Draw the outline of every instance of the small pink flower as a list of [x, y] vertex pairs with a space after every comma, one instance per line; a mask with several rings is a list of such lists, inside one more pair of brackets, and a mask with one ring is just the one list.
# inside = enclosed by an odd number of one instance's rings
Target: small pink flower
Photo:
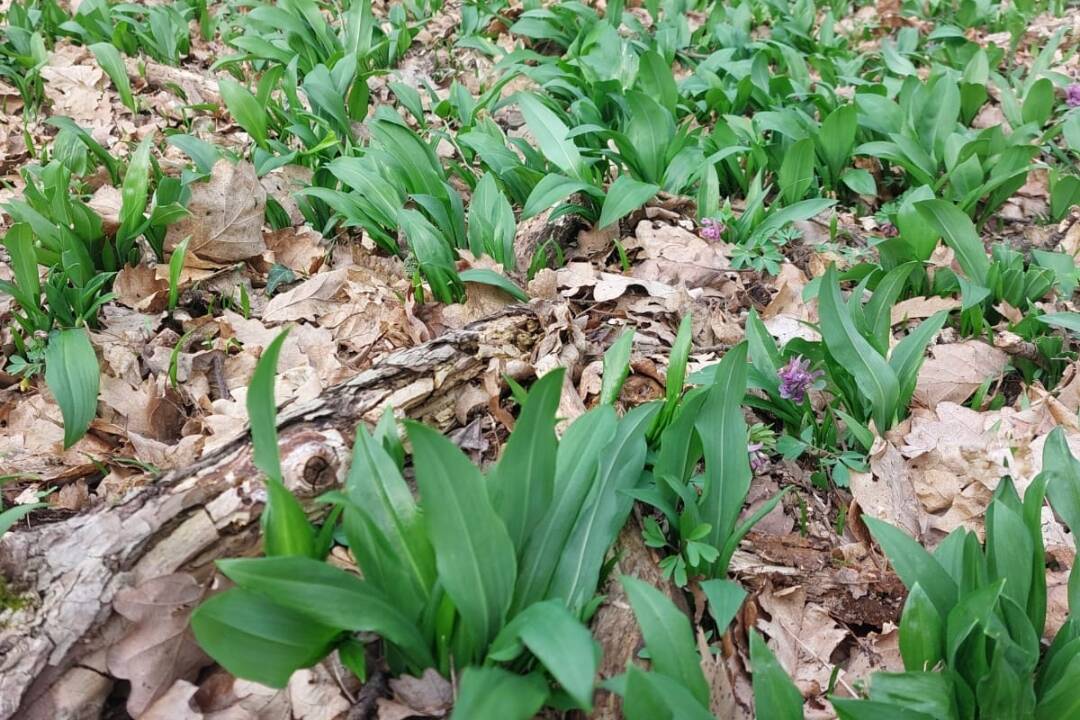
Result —
[[724, 228], [723, 224], [713, 218], [704, 218], [701, 223], [700, 236], [704, 239], [712, 241], [720, 240]]
[[1065, 95], [1066, 103], [1069, 108], [1075, 108], [1080, 107], [1080, 83], [1073, 83], [1066, 88]]
[[798, 404], [803, 402], [806, 393], [817, 379], [823, 375], [822, 371], [810, 371], [810, 361], [804, 359], [799, 355], [790, 360], [788, 364], [778, 370], [778, 377], [780, 381], [779, 394], [781, 398], [791, 400]]
[[768, 462], [767, 456], [762, 452], [763, 448], [763, 443], [750, 443], [747, 447], [751, 469], [755, 473], [764, 467]]

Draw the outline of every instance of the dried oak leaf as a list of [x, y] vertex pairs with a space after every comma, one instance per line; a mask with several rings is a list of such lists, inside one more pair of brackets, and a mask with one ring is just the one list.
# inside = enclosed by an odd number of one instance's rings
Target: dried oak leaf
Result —
[[726, 271], [730, 269], [729, 252], [726, 244], [719, 242], [709, 242], [683, 228], [665, 223], [656, 223], [646, 220], [637, 224], [633, 238], [626, 238], [624, 245], [627, 250], [639, 250], [640, 262], [633, 268], [633, 275], [639, 279], [658, 281], [672, 285], [682, 284], [689, 288], [713, 287], [723, 283], [726, 279]]
[[216, 262], [234, 262], [261, 255], [266, 249], [262, 235], [266, 195], [252, 164], [245, 162], [234, 164], [223, 158], [213, 166], [209, 180], [191, 185], [191, 197], [187, 207], [190, 214], [169, 227], [166, 237], [166, 246], [170, 251], [190, 235], [188, 253], [198, 258]]
[[131, 693], [127, 702], [127, 711], [136, 718], [157, 699], [169, 691], [176, 679], [191, 678], [201, 668], [213, 662], [199, 648], [188, 625], [191, 613], [204, 594], [204, 589], [190, 575], [178, 573], [152, 579], [134, 588], [126, 588], [118, 592], [113, 604], [115, 611], [134, 623], [126, 636], [107, 650], [108, 669], [114, 676], [131, 680]]

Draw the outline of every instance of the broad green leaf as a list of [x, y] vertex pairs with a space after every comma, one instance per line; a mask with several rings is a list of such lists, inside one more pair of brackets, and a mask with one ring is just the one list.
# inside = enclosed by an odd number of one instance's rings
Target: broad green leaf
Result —
[[680, 610], [660, 591], [641, 580], [630, 576], [622, 576], [620, 580], [626, 592], [641, 630], [654, 672], [665, 675], [678, 681], [688, 689], [700, 703], [708, 705], [709, 700], [709, 689], [702, 672], [691, 625], [686, 615]]
[[180, 278], [184, 263], [188, 246], [191, 236], [189, 235], [182, 240], [175, 248], [169, 262], [169, 277], [168, 300], [168, 307], [170, 311], [175, 310], [179, 297]]
[[1072, 656], [1059, 681], [1048, 689], [1040, 699], [1035, 711], [1035, 720], [1062, 720], [1066, 718], [1080, 717], [1080, 693], [1077, 689], [1080, 685], [1080, 651]]
[[669, 424], [677, 409], [679, 401], [682, 398], [686, 375], [686, 368], [692, 343], [692, 315], [687, 313], [681, 322], [670, 353], [667, 374], [665, 380], [665, 399], [663, 408], [657, 418], [657, 423], [650, 434], [655, 435], [657, 428], [662, 429]]
[[139, 112], [132, 90], [125, 65], [119, 51], [111, 43], [101, 42], [89, 46], [101, 68], [105, 71], [116, 88], [123, 104], [134, 113]]
[[726, 632], [728, 627], [745, 600], [747, 593], [738, 583], [722, 578], [716, 578], [701, 582], [700, 586], [707, 599], [710, 613], [721, 633]]
[[4, 239], [4, 244], [11, 259], [11, 268], [15, 278], [15, 284], [26, 296], [34, 301], [35, 306], [41, 291], [37, 259], [34, 247], [34, 240], [33, 233], [29, 225], [25, 223], [17, 223], [11, 227]]
[[596, 228], [605, 228], [616, 222], [631, 212], [639, 208], [655, 196], [660, 189], [658, 185], [638, 181], [627, 175], [621, 175], [609, 186]]
[[854, 146], [857, 127], [857, 107], [853, 104], [847, 104], [837, 108], [822, 122], [818, 137], [821, 156], [829, 170], [834, 183], [839, 178], [841, 169], [848, 163]]
[[829, 199], [816, 198], [801, 201], [771, 213], [761, 224], [756, 227], [743, 244], [754, 246], [763, 242], [790, 223], [812, 218], [834, 205], [837, 201]]
[[2, 537], [15, 523], [35, 510], [47, 507], [47, 503], [29, 503], [31, 504], [17, 505], [0, 512], [0, 537]]
[[904, 708], [890, 703], [844, 698], [830, 697], [830, 701], [837, 713], [839, 720], [938, 720], [935, 716]]
[[460, 614], [462, 626], [477, 657], [502, 627], [512, 598], [517, 571], [513, 541], [492, 505], [480, 472], [451, 442], [436, 431], [411, 421], [406, 427], [412, 443], [416, 480], [420, 492], [424, 519], [435, 554], [439, 580]]
[[519, 302], [528, 302], [528, 295], [503, 273], [487, 268], [471, 268], [460, 271], [459, 277], [462, 282], [483, 284], [500, 289]]
[[[490, 659], [505, 661], [513, 660], [520, 651], [512, 646], [519, 640], [547, 670], [581, 709], [591, 711], [595, 677], [601, 650], [587, 628], [557, 599], [530, 605], [506, 626], [493, 644]], [[500, 650], [505, 650], [507, 655], [498, 655]]]
[[718, 549], [724, 546], [735, 527], [750, 485], [752, 475], [747, 450], [747, 428], [741, 407], [746, 390], [747, 376], [747, 345], [744, 341], [729, 350], [718, 365], [714, 383], [709, 389], [695, 426], [702, 441], [705, 465], [703, 489], [698, 505], [701, 515], [710, 525], [710, 532], [703, 541]]
[[675, 678], [656, 672], [646, 672], [634, 665], [630, 665], [625, 676], [625, 684], [623, 706], [626, 720], [716, 720], [708, 709], [708, 703], [702, 703], [688, 687]]
[[521, 556], [520, 569], [512, 610], [519, 610], [547, 597], [547, 591], [564, 547], [596, 478], [602, 452], [614, 438], [617, 425], [617, 417], [611, 405], [600, 405], [570, 423], [559, 444], [556, 459], [554, 499], [545, 516], [533, 531]]
[[894, 347], [888, 359], [889, 365], [895, 373], [899, 384], [898, 408], [906, 408], [916, 386], [919, 370], [925, 358], [925, 350], [947, 320], [949, 312], [942, 310], [923, 321]]
[[627, 493], [640, 485], [647, 452], [646, 433], [659, 406], [650, 403], [634, 408], [619, 421], [615, 437], [601, 452], [599, 469], [587, 502], [576, 519], [573, 530], [562, 552], [547, 597], [564, 599], [572, 612], [579, 613], [595, 593], [606, 554], [624, 525], [633, 505], [633, 498]]
[[922, 545], [902, 531], [888, 523], [864, 514], [863, 519], [874, 538], [885, 552], [900, 578], [909, 589], [919, 584], [930, 599], [942, 617], [946, 617], [956, 603], [958, 592], [957, 584], [949, 575], [939, 561], [927, 552]]
[[[352, 459], [346, 483], [346, 491], [356, 510], [346, 509], [346, 517], [352, 512], [364, 512], [381, 532], [391, 550], [391, 561], [407, 573], [409, 580], [400, 584], [402, 593], [414, 596], [421, 608], [429, 597], [436, 578], [434, 553], [427, 537], [423, 522], [410, 489], [401, 474], [398, 464], [381, 443], [370, 435], [363, 425], [357, 427]], [[397, 597], [399, 588], [386, 588]], [[369, 552], [377, 552], [382, 548], [371, 548]], [[361, 548], [352, 548], [354, 553], [360, 553]], [[386, 416], [393, 422], [393, 413]]]
[[150, 151], [153, 145], [153, 134], [145, 136], [131, 156], [121, 189], [120, 227], [117, 231], [117, 246], [121, 256], [118, 261], [122, 263], [127, 262], [126, 254], [139, 228], [144, 222], [144, 211], [148, 202], [148, 188], [150, 168]]
[[554, 480], [558, 442], [554, 431], [557, 411], [563, 386], [564, 372], [561, 367], [546, 374], [534, 383], [523, 406], [519, 417], [496, 466], [489, 475], [488, 484], [494, 508], [503, 521], [516, 550], [522, 552], [533, 530], [542, 519], [551, 504], [554, 492]]
[[45, 352], [45, 379], [50, 391], [60, 407], [64, 423], [64, 449], [69, 448], [84, 435], [96, 415], [100, 376], [100, 370], [94, 349], [85, 330], [80, 328], [66, 329], [51, 333]]
[[866, 170], [861, 168], [857, 168], [846, 171], [840, 178], [841, 182], [853, 191], [861, 195], [872, 196], [877, 196], [877, 187], [873, 176]]
[[917, 263], [909, 262], [898, 266], [889, 271], [879, 281], [870, 300], [864, 307], [864, 316], [873, 341], [879, 353], [884, 356], [888, 350], [891, 333], [891, 309], [905, 287], [908, 277], [915, 268]]
[[1062, 328], [1080, 334], [1080, 313], [1074, 312], [1057, 312], [1039, 316], [1036, 319], [1046, 324]]
[[679, 95], [671, 65], [659, 53], [653, 50], [649, 50], [641, 54], [637, 81], [643, 94], [656, 99], [673, 115], [676, 111]]
[[397, 212], [397, 222], [406, 237], [418, 263], [420, 272], [427, 281], [436, 300], [445, 303], [459, 302], [463, 297], [464, 289], [457, 271], [455, 254], [446, 236], [428, 221], [419, 211], [409, 208], [403, 208]]
[[[923, 671], [899, 673], [889, 672], [878, 672], [872, 676], [870, 694], [872, 699], [926, 714], [942, 720], [959, 720], [955, 707], [955, 692], [952, 687], [952, 682], [948, 675], [938, 672]], [[1007, 714], [1002, 717], [1014, 717]]]
[[468, 212], [468, 235], [470, 251], [477, 257], [485, 253], [491, 256], [508, 271], [514, 271], [516, 264], [514, 245], [516, 226], [512, 207], [496, 183], [494, 174], [486, 173], [477, 185], [470, 202]]
[[899, 632], [899, 645], [905, 668], [910, 671], [925, 671], [934, 669], [944, 656], [944, 623], [940, 614], [920, 584], [916, 582], [910, 589], [902, 614]]
[[266, 477], [268, 501], [262, 517], [266, 555], [314, 555], [314, 532], [301, 505], [283, 484], [278, 445], [275, 393], [274, 389], [278, 356], [288, 333], [286, 328], [267, 346], [257, 364], [248, 389], [247, 408], [252, 438], [254, 464]]
[[990, 265], [985, 250], [974, 225], [967, 215], [950, 202], [938, 199], [920, 201], [915, 206], [926, 222], [938, 231], [948, 246], [954, 250], [958, 262], [969, 279], [982, 286], [986, 286]]
[[497, 667], [467, 667], [461, 677], [459, 691], [450, 720], [531, 720], [547, 700], [548, 694], [546, 685], [542, 677], [535, 673], [525, 676], [516, 675]]
[[873, 418], [879, 433], [883, 433], [891, 427], [897, 415], [897, 399], [899, 391], [899, 384], [895, 373], [885, 360], [856, 329], [847, 305], [841, 298], [835, 267], [830, 266], [823, 279], [818, 298], [821, 330], [823, 338], [830, 354], [855, 378], [861, 392], [870, 402]]
[[988, 508], [986, 550], [991, 579], [1006, 579], [1004, 595], [1010, 598], [1021, 608], [1026, 608], [1030, 589], [1033, 569], [1033, 546], [1031, 538], [1020, 514], [1001, 502], [992, 502]]
[[578, 180], [583, 180], [583, 163], [579, 150], [572, 140], [568, 138], [569, 130], [559, 117], [535, 96], [527, 93], [519, 93], [514, 97], [530, 132], [537, 142], [540, 150], [548, 160], [566, 174]]
[[354, 575], [320, 560], [304, 557], [267, 557], [262, 558], [220, 560], [217, 564], [221, 571], [240, 587], [272, 598], [275, 603], [308, 617], [314, 622], [328, 627], [355, 632], [374, 632], [398, 646], [402, 653], [419, 669], [435, 664], [428, 647], [415, 622], [401, 613], [400, 609], [376, 587]]
[[260, 147], [265, 147], [268, 139], [267, 128], [267, 115], [265, 110], [252, 93], [245, 87], [230, 78], [224, 77], [218, 80], [220, 94], [229, 112]]
[[633, 342], [634, 332], [633, 328], [628, 328], [619, 337], [605, 352], [603, 362], [602, 386], [599, 400], [600, 404], [613, 404], [617, 401], [623, 385], [628, 375]]
[[803, 698], [797, 687], [777, 660], [757, 631], [750, 630], [750, 653], [755, 712], [758, 717], [779, 720], [803, 720]]
[[531, 191], [525, 203], [522, 213], [522, 219], [528, 219], [550, 208], [554, 205], [564, 200], [574, 193], [596, 191], [597, 189], [587, 183], [558, 174], [553, 173], [545, 176]]
[[786, 152], [777, 175], [777, 182], [786, 204], [791, 205], [801, 200], [814, 182], [815, 177], [814, 168], [815, 151], [813, 138], [803, 138], [792, 145]]
[[314, 665], [331, 651], [333, 641], [341, 633], [340, 629], [313, 622], [309, 617], [277, 604], [263, 595], [235, 587], [212, 597], [195, 610], [191, 618], [191, 627], [200, 646], [217, 662], [235, 676], [275, 688], [284, 688], [295, 670]]
[[1053, 113], [1055, 101], [1055, 91], [1052, 82], [1044, 77], [1037, 80], [1030, 86], [1024, 98], [1021, 111], [1023, 123], [1033, 123], [1040, 128], [1047, 123]]
[[1073, 533], [1074, 540], [1080, 550], [1080, 462], [1073, 456], [1066, 439], [1066, 432], [1060, 427], [1055, 427], [1047, 437], [1043, 452], [1043, 472], [1049, 475], [1046, 492], [1052, 507]]
[[626, 140], [637, 157], [642, 180], [646, 182], [660, 184], [663, 180], [667, 164], [667, 152], [676, 132], [672, 114], [655, 99], [638, 92], [627, 93], [630, 117], [625, 129]]

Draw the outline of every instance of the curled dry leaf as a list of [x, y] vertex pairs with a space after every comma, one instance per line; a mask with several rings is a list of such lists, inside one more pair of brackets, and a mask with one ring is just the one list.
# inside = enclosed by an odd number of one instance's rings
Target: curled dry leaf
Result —
[[349, 273], [345, 268], [316, 275], [287, 291], [274, 296], [265, 308], [262, 318], [266, 323], [281, 323], [300, 320], [313, 320], [335, 309], [346, 297], [343, 290]]
[[310, 275], [318, 270], [322, 265], [329, 250], [321, 234], [306, 225], [298, 228], [289, 227], [267, 233], [263, 236], [268, 249], [272, 251], [276, 262], [302, 275]]
[[127, 307], [140, 312], [151, 313], [159, 312], [167, 308], [169, 284], [167, 279], [159, 278], [155, 268], [143, 265], [135, 266], [127, 265], [119, 271], [114, 282], [114, 290], [118, 302]]
[[253, 165], [247, 162], [234, 163], [222, 158], [213, 167], [209, 181], [191, 184], [191, 196], [187, 208], [189, 215], [169, 226], [166, 237], [166, 248], [171, 251], [186, 237], [191, 236], [188, 248], [189, 255], [206, 260], [225, 263], [243, 260], [260, 255], [266, 250], [262, 235], [266, 193], [260, 184]]
[[133, 623], [126, 635], [107, 650], [108, 669], [115, 677], [131, 680], [131, 693], [127, 702], [127, 711], [138, 718], [151, 703], [168, 692], [176, 679], [191, 679], [200, 668], [211, 662], [198, 646], [189, 628], [189, 616], [203, 596], [204, 588], [189, 575], [178, 573], [149, 580], [134, 588], [125, 588], [118, 592], [113, 604], [115, 611]]
[[929, 297], [918, 296], [906, 299], [895, 304], [891, 310], [891, 324], [895, 326], [908, 320], [928, 318], [942, 310], [952, 310], [960, 307], [961, 303], [957, 298], [933, 296]]

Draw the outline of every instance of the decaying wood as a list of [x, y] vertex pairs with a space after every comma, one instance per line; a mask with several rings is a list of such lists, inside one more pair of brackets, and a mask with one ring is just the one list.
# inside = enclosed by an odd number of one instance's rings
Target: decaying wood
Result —
[[[136, 491], [114, 506], [99, 508], [59, 523], [7, 535], [0, 542], [0, 575], [26, 606], [0, 611], [0, 720], [29, 714], [53, 718], [70, 717], [72, 692], [93, 703], [112, 682], [87, 660], [106, 647], [125, 620], [114, 613], [113, 600], [121, 589], [182, 570], [205, 577], [214, 558], [251, 548], [264, 491], [252, 462], [250, 441], [246, 433], [189, 467], [166, 475]], [[301, 497], [313, 497], [342, 479], [348, 467], [351, 437], [358, 422], [373, 423], [387, 405], [444, 430], [455, 423], [456, 398], [506, 363], [526, 358], [542, 332], [536, 317], [528, 308], [512, 307], [500, 314], [416, 347], [394, 353], [365, 372], [325, 392], [319, 399], [282, 412], [278, 424], [285, 482]]]

